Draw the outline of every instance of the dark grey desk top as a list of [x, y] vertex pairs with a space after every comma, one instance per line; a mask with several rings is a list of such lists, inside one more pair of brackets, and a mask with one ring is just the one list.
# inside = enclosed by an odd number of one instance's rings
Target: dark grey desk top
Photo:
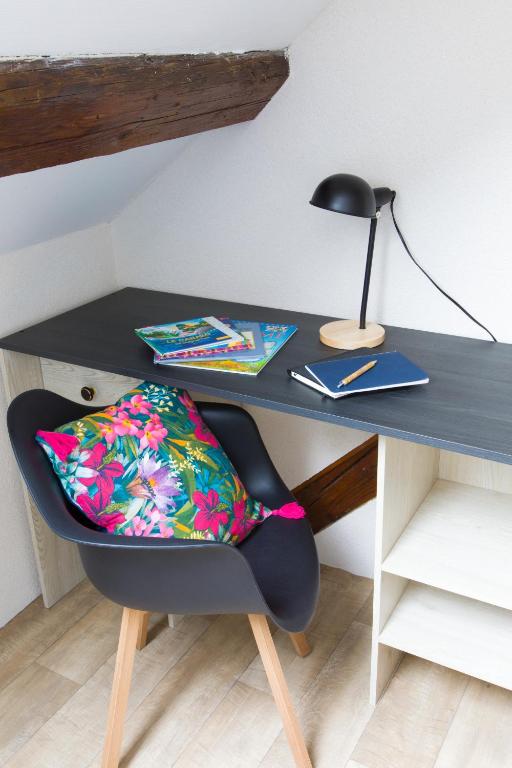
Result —
[[[1, 339], [0, 347], [11, 350], [157, 382], [187, 387], [193, 390], [379, 434], [387, 435], [512, 464], [512, 345], [391, 327], [387, 327], [387, 340], [379, 350], [399, 349], [429, 373], [430, 384], [406, 389], [358, 395], [334, 401], [288, 378], [287, 369], [337, 353], [319, 343], [318, 332], [320, 325], [332, 318], [241, 304], [132, 288], [127, 288]], [[283, 349], [257, 377], [159, 366], [153, 364], [151, 350], [133, 334], [133, 328], [210, 314], [231, 316], [240, 319], [294, 323], [300, 329]]]

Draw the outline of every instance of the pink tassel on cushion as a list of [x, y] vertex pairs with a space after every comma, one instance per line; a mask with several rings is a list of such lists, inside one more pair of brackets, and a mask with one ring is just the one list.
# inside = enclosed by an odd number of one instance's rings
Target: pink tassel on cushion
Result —
[[39, 437], [47, 443], [57, 456], [61, 462], [66, 462], [70, 454], [79, 445], [79, 441], [77, 437], [66, 433], [62, 433], [40, 430], [36, 432], [37, 437]]
[[306, 513], [303, 507], [294, 501], [295, 502], [290, 502], [284, 505], [280, 508], [272, 511], [271, 515], [281, 517], [289, 519], [301, 519], [305, 517]]

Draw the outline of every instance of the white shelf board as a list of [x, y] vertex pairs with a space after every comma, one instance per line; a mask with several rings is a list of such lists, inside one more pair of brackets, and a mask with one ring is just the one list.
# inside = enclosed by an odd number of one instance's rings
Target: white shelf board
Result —
[[438, 480], [401, 535], [382, 565], [383, 571], [512, 610], [512, 495], [444, 480]]
[[512, 689], [512, 613], [503, 609], [420, 584], [411, 582], [390, 617], [379, 637], [379, 642], [508, 689]]

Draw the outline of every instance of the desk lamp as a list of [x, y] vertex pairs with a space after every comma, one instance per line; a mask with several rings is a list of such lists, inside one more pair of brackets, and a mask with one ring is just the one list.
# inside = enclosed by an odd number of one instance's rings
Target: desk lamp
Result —
[[315, 190], [310, 203], [319, 208], [349, 215], [370, 219], [370, 231], [359, 320], [341, 320], [328, 323], [320, 327], [320, 341], [329, 346], [342, 349], [357, 349], [363, 347], [376, 347], [384, 341], [385, 332], [383, 327], [375, 323], [366, 321], [366, 313], [372, 265], [376, 229], [381, 207], [391, 202], [395, 193], [387, 187], [373, 188], [361, 178], [350, 174], [334, 174], [322, 181]]

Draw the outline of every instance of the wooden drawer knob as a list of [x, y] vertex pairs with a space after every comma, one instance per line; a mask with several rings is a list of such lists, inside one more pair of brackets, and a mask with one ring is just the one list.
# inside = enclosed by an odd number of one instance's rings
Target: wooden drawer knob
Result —
[[81, 395], [84, 400], [88, 402], [92, 401], [95, 395], [95, 390], [91, 387], [85, 386], [81, 388]]

